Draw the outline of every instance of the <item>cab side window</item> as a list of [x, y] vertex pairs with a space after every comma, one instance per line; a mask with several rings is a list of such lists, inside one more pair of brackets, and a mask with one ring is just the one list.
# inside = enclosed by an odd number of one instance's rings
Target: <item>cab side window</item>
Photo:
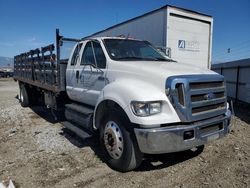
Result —
[[106, 68], [106, 58], [99, 42], [97, 41], [89, 41], [86, 45], [82, 55], [81, 64], [82, 65], [87, 65], [91, 64], [97, 67], [98, 68], [102, 69]]
[[93, 47], [96, 60], [96, 64], [98, 68], [102, 69], [106, 68], [106, 58], [99, 42], [95, 41], [93, 41]]
[[88, 42], [85, 46], [82, 57], [81, 61], [81, 65], [86, 65], [93, 64], [94, 66], [96, 65], [95, 62], [94, 55], [91, 42]]
[[71, 64], [72, 66], [76, 65], [78, 58], [80, 50], [82, 46], [82, 43], [81, 43], [79, 44], [75, 47], [75, 49], [71, 60]]

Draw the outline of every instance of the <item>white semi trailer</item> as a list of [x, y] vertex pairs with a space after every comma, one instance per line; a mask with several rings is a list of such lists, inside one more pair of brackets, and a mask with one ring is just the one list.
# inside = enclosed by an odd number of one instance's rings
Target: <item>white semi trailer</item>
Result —
[[163, 47], [171, 58], [179, 62], [185, 63], [203, 68], [209, 68], [210, 70], [211, 64], [212, 30], [213, 26], [213, 19], [211, 16], [185, 9], [167, 5], [158, 9], [118, 24], [93, 34], [88, 37], [122, 36], [150, 41], [155, 47]]

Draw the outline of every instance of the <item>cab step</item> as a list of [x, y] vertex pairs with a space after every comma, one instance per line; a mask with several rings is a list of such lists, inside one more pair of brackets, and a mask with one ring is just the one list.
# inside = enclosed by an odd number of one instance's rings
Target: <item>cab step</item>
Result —
[[93, 118], [94, 108], [89, 106], [82, 105], [77, 103], [73, 103], [71, 104], [66, 104], [65, 107], [65, 116], [68, 121], [74, 124], [76, 124], [83, 128], [84, 128], [92, 132], [93, 130], [92, 122]]
[[94, 107], [81, 104], [77, 103], [72, 103], [70, 104], [66, 104], [65, 107], [72, 110], [77, 111], [79, 112], [87, 115], [88, 114], [93, 114], [94, 110]]
[[83, 129], [84, 128], [77, 126], [79, 125], [73, 124], [72, 123], [68, 121], [63, 121], [65, 122], [61, 122], [64, 126], [66, 128], [73, 132], [78, 136], [83, 139], [86, 139], [92, 137], [93, 134], [87, 130]]

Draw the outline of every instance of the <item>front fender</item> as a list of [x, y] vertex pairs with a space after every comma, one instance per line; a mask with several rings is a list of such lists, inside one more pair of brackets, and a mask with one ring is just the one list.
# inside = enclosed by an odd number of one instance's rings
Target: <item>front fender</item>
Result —
[[[124, 110], [131, 122], [147, 127], [155, 127], [161, 124], [179, 122], [180, 120], [177, 114], [171, 104], [169, 100], [166, 96], [164, 86], [162, 88], [158, 88], [153, 85], [143, 81], [131, 79], [119, 79], [105, 86], [99, 98], [97, 103], [96, 108], [97, 109], [100, 103], [105, 100], [110, 100], [116, 103]], [[131, 109], [130, 105], [131, 101], [159, 101], [163, 101], [162, 112], [161, 113], [146, 117], [139, 117], [134, 114]]]

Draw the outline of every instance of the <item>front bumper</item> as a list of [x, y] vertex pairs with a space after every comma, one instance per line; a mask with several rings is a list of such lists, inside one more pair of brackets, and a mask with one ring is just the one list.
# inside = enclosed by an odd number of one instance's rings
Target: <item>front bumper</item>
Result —
[[231, 118], [231, 112], [228, 110], [225, 115], [193, 123], [189, 125], [178, 125], [155, 128], [146, 129], [140, 128], [135, 128], [134, 130], [140, 150], [144, 153], [153, 154], [168, 153], [187, 150], [198, 146], [203, 145], [210, 141], [218, 139], [223, 137], [230, 132], [231, 124], [230, 126]]

